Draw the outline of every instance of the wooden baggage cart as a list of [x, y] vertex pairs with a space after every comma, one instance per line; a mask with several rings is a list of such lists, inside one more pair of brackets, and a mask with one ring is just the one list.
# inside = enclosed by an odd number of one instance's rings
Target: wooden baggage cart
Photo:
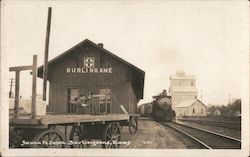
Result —
[[[11, 147], [22, 147], [23, 141], [29, 141], [35, 143], [28, 143], [29, 147], [38, 148], [46, 148], [55, 147], [64, 148], [70, 146], [71, 148], [78, 147], [85, 147], [87, 141], [95, 139], [96, 140], [100, 140], [103, 148], [119, 148], [119, 142], [121, 139], [121, 125], [128, 122], [130, 116], [125, 114], [109, 114], [107, 115], [50, 115], [38, 116], [34, 119], [28, 117], [24, 117], [14, 118], [10, 119], [10, 124], [12, 137], [10, 137], [12, 140], [10, 144]], [[71, 126], [70, 136], [67, 137], [67, 126]], [[58, 129], [58, 126], [65, 126], [65, 131], [64, 133]]]
[[123, 121], [121, 122], [121, 126], [128, 126], [128, 127], [130, 134], [135, 134], [137, 132], [138, 128], [138, 117], [141, 115], [137, 114], [128, 114], [129, 116], [129, 120], [127, 121]]
[[[83, 143], [89, 140], [98, 139], [103, 148], [118, 148], [120, 144], [121, 138], [121, 126], [129, 126], [129, 130], [132, 135], [137, 131], [138, 127], [137, 119], [138, 115], [130, 115], [125, 112], [125, 114], [115, 114], [95, 115], [91, 114], [85, 115], [49, 115], [37, 116], [36, 111], [36, 86], [37, 64], [37, 57], [35, 54], [33, 57], [33, 65], [27, 66], [15, 67], [11, 67], [9, 71], [15, 71], [16, 73], [15, 100], [14, 115], [10, 116], [9, 123], [10, 127], [9, 128], [10, 137], [9, 143], [10, 147], [23, 147], [46, 148], [52, 148], [56, 147], [61, 148], [69, 147], [73, 148], [78, 147], [84, 147], [89, 144]], [[32, 84], [32, 103], [31, 114], [19, 114], [19, 85], [20, 71], [23, 70], [32, 70], [33, 79]], [[70, 136], [67, 138], [67, 127], [71, 126]], [[64, 133], [58, 129], [58, 126], [64, 126]]]

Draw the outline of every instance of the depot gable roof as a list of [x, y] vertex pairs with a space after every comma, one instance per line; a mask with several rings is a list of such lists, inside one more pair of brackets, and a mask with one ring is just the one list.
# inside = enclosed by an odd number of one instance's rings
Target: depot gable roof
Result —
[[[50, 60], [48, 63], [49, 64], [53, 63], [59, 60], [67, 54], [71, 53], [73, 49], [74, 49], [80, 46], [87, 44], [89, 44], [93, 46], [107, 54], [113, 57], [123, 63], [129, 66], [139, 72], [144, 74], [145, 72], [137, 67], [128, 62], [112, 53], [109, 51], [100, 46], [99, 46], [93, 42], [88, 39], [86, 39], [84, 40], [78, 44], [69, 49], [58, 56]], [[38, 70], [39, 70], [43, 69], [43, 65], [39, 67], [38, 66]]]
[[[144, 84], [144, 82], [145, 72], [137, 67], [128, 62], [114, 54], [107, 50], [102, 47], [104, 46], [100, 46], [96, 44], [88, 39], [86, 39], [61, 54], [54, 58], [49, 61], [48, 62], [48, 69], [55, 63], [59, 61], [64, 58], [64, 57], [74, 53], [74, 51], [72, 50], [79, 48], [79, 47], [88, 45], [92, 46], [96, 48], [101, 52], [105, 53], [115, 59], [124, 64], [130, 68], [136, 73], [137, 77], [133, 78], [132, 82], [133, 82], [134, 85], [137, 84], [135, 88], [136, 88], [137, 97], [142, 98], [143, 98]], [[38, 77], [43, 77], [43, 66], [42, 64], [39, 68], [38, 66]]]

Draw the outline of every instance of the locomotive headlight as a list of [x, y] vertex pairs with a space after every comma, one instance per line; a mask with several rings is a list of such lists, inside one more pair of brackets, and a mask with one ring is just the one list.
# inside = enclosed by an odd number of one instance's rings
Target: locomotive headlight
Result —
[[169, 110], [171, 106], [171, 104], [172, 104], [170, 99], [166, 98], [160, 98], [162, 99], [158, 100], [158, 103], [161, 108], [165, 110]]

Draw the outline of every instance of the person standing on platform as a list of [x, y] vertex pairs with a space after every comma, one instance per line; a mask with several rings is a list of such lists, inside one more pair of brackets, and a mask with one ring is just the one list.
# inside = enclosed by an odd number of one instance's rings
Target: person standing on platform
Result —
[[87, 111], [87, 107], [91, 105], [88, 104], [89, 98], [87, 97], [83, 94], [81, 94], [79, 100], [78, 101], [76, 113], [79, 114], [87, 114], [88, 112]]

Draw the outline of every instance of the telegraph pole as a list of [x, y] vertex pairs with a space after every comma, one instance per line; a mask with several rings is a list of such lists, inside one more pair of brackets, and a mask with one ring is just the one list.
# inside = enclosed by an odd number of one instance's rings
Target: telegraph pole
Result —
[[202, 101], [203, 96], [202, 93], [202, 88], [201, 90], [201, 103]]
[[9, 94], [9, 98], [11, 98], [12, 94], [12, 90], [13, 82], [13, 78], [11, 78], [11, 81]]
[[229, 94], [229, 98], [228, 109], [228, 113], [229, 111], [228, 116], [231, 116], [230, 106], [231, 104], [231, 94]]
[[48, 59], [49, 45], [50, 31], [51, 19], [51, 15], [52, 9], [50, 6], [48, 9], [48, 15], [47, 24], [46, 35], [45, 46], [44, 59], [43, 74], [43, 100], [46, 101], [46, 95], [47, 85], [48, 69]]

